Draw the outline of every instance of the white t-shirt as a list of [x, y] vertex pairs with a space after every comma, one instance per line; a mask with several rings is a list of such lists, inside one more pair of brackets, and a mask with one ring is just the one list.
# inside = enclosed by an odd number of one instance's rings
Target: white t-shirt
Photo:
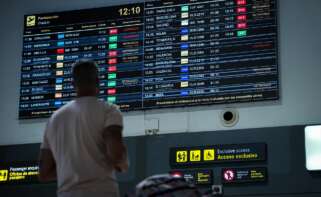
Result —
[[56, 162], [58, 183], [58, 197], [83, 197], [92, 196], [97, 197], [104, 196], [118, 196], [118, 185], [116, 181], [113, 168], [106, 155], [107, 151], [103, 137], [103, 132], [104, 128], [113, 125], [123, 126], [123, 120], [120, 112], [115, 105], [111, 105], [99, 100], [95, 97], [80, 97], [70, 102], [55, 112], [48, 121], [44, 136], [44, 140], [41, 146], [42, 149], [50, 149]]

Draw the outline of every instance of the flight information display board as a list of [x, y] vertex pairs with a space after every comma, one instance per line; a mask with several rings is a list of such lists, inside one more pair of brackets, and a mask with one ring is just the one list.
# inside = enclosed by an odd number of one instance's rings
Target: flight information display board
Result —
[[75, 61], [83, 58], [95, 60], [99, 67], [100, 89], [99, 98], [111, 103], [119, 105], [120, 109], [126, 111], [171, 107], [274, 100], [279, 99], [277, 23], [277, 0], [168, 0], [164, 1], [153, 1], [101, 8], [54, 13], [30, 15], [25, 16], [19, 114], [19, 119], [27, 118], [46, 117], [76, 96], [72, 85], [71, 66]]

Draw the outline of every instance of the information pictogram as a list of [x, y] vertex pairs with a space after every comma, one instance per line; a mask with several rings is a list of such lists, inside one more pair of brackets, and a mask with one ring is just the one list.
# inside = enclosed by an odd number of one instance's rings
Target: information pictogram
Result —
[[176, 162], [178, 163], [182, 163], [187, 162], [187, 151], [177, 151], [176, 154]]
[[8, 175], [8, 170], [0, 170], [0, 182], [3, 181], [7, 181]]
[[201, 161], [201, 150], [191, 150], [190, 153], [190, 161], [194, 162], [197, 161]]
[[205, 149], [204, 152], [203, 157], [205, 162], [206, 161], [211, 161], [215, 160], [215, 150], [213, 149]]

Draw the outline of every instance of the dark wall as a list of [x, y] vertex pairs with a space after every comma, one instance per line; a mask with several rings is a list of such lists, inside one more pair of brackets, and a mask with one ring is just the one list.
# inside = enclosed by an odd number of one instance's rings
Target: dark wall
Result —
[[[293, 126], [289, 127], [237, 130], [233, 131], [218, 131], [212, 132], [190, 133], [171, 134], [155, 136], [147, 136], [126, 138], [126, 142], [128, 146], [131, 164], [129, 172], [119, 176], [120, 188], [122, 193], [132, 191], [138, 182], [148, 176], [156, 174], [165, 173], [171, 170], [169, 164], [169, 151], [170, 147], [186, 146], [198, 146], [224, 144], [230, 144], [253, 143], [262, 142], [267, 144], [267, 151], [268, 153], [266, 162], [253, 162], [233, 163], [217, 164], [205, 167], [208, 169], [212, 169], [214, 173], [214, 184], [221, 184], [221, 168], [226, 167], [237, 167], [266, 166], [268, 169], [268, 182], [259, 184], [247, 184], [228, 186], [223, 187], [225, 196], [303, 196], [313, 197], [321, 196], [321, 177], [320, 173], [313, 174], [308, 172], [305, 168], [304, 137], [304, 126]], [[31, 185], [0, 185], [0, 196], [21, 197], [21, 194], [32, 197], [43, 196], [49, 197], [55, 195], [56, 184], [35, 184]], [[28, 144], [30, 145], [7, 146], [0, 147], [0, 162], [4, 162], [34, 160], [38, 158], [39, 144]]]

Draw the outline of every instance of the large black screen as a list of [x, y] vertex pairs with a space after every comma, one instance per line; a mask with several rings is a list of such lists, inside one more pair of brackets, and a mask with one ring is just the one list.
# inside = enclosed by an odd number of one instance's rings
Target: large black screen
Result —
[[71, 81], [71, 67], [74, 61], [83, 58], [95, 60], [99, 66], [100, 78], [100, 92], [99, 97], [104, 100], [119, 105], [122, 110], [137, 110], [167, 107], [275, 100], [279, 99], [277, 28], [277, 9], [276, 0], [175, 0], [167, 1], [152, 1], [141, 3], [101, 8], [44, 14], [26, 15], [25, 20], [23, 43], [23, 54], [21, 80], [21, 89], [19, 117], [23, 118], [46, 117], [73, 98], [75, 94]]

